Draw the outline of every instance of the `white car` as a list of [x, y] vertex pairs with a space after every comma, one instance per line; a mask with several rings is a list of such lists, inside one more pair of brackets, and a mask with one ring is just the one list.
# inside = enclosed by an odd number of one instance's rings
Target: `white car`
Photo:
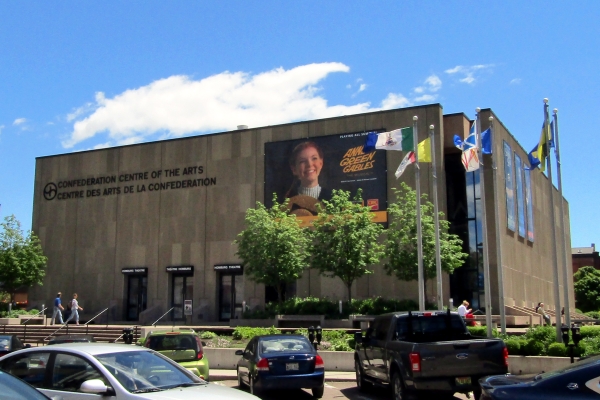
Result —
[[143, 347], [120, 344], [98, 343], [70, 343], [26, 349], [11, 353], [0, 359], [0, 369], [8, 372], [28, 383], [50, 397], [66, 400], [113, 399], [151, 399], [155, 400], [220, 399], [258, 399], [251, 394], [231, 388], [206, 382], [171, 360], [152, 350]]

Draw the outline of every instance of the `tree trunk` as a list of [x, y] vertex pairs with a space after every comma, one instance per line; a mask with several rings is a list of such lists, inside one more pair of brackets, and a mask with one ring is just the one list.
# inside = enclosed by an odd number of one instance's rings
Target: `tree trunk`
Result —
[[348, 282], [346, 282], [346, 284], [348, 292], [348, 302], [350, 305], [351, 299], [351, 291], [352, 281]]

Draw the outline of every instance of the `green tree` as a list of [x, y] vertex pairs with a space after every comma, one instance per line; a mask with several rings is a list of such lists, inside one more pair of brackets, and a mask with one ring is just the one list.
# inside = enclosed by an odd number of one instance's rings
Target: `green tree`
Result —
[[1, 225], [3, 229], [0, 235], [0, 279], [2, 290], [9, 293], [11, 302], [14, 301], [15, 291], [22, 287], [29, 287], [35, 284], [42, 285], [47, 261], [47, 257], [43, 256], [43, 251], [38, 237], [31, 231], [24, 233], [21, 228], [21, 225], [14, 215], [6, 217], [4, 221]]
[[574, 289], [576, 300], [576, 307], [584, 312], [600, 310], [600, 272], [591, 266], [585, 266], [578, 269], [578, 271], [573, 275], [574, 281]]
[[293, 282], [300, 278], [304, 269], [308, 266], [309, 256], [308, 250], [310, 242], [310, 235], [305, 228], [301, 227], [295, 215], [287, 213], [287, 201], [280, 205], [274, 195], [272, 207], [268, 209], [258, 201], [256, 209], [248, 209], [245, 217], [246, 229], [239, 233], [234, 243], [238, 245], [237, 255], [243, 260], [245, 272], [253, 281], [275, 287], [277, 291], [279, 305], [284, 300], [283, 296], [286, 283]]
[[[394, 274], [398, 279], [407, 281], [418, 280], [418, 258], [416, 208], [416, 192], [403, 182], [400, 189], [393, 188], [397, 200], [388, 207], [389, 223], [385, 245], [385, 251], [388, 261], [384, 266], [388, 275]], [[425, 281], [436, 277], [435, 226], [433, 204], [427, 200], [427, 195], [423, 194], [421, 205], [421, 216], [424, 276]], [[440, 251], [441, 265], [443, 271], [451, 273], [457, 268], [462, 266], [468, 254], [462, 252], [462, 241], [457, 235], [449, 233], [449, 222], [444, 219], [444, 214], [439, 212]]]
[[369, 266], [378, 263], [383, 255], [383, 246], [377, 242], [383, 229], [381, 225], [374, 222], [370, 207], [362, 205], [362, 192], [360, 188], [353, 200], [350, 196], [350, 192], [334, 189], [331, 201], [323, 201], [317, 218], [313, 223], [313, 239], [311, 248], [312, 258], [312, 267], [318, 269], [322, 275], [329, 277], [339, 277], [347, 288], [349, 301], [351, 301], [351, 288], [354, 281], [364, 275], [373, 273]]

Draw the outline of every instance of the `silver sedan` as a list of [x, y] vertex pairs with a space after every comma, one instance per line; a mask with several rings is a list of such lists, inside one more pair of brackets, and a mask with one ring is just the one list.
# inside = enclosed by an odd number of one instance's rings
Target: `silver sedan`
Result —
[[143, 347], [119, 344], [97, 343], [69, 343], [21, 350], [0, 358], [0, 369], [8, 372], [30, 384], [48, 396], [68, 400], [82, 400], [97, 399], [99, 394], [104, 399], [152, 399], [156, 400], [173, 399], [183, 400], [200, 398], [249, 400], [258, 398], [245, 392], [206, 382], [171, 360], [152, 350]]

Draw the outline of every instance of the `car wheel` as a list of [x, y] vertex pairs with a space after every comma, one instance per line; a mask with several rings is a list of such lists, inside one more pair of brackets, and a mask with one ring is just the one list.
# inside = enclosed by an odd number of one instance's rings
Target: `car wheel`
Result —
[[258, 396], [259, 392], [259, 390], [256, 386], [256, 384], [254, 379], [251, 375], [249, 378], [249, 385], [250, 393], [256, 396]]
[[358, 389], [362, 392], [366, 392], [368, 388], [366, 387], [370, 384], [365, 380], [364, 375], [364, 373], [362, 369], [358, 360], [355, 360], [355, 366], [356, 382]]
[[322, 398], [324, 394], [324, 385], [321, 386], [316, 388], [312, 388], [312, 393], [314, 398]]
[[244, 386], [239, 370], [238, 368], [236, 371], [237, 374], [238, 388], [242, 389]]
[[399, 371], [394, 371], [392, 375], [392, 386], [393, 396], [392, 396], [394, 400], [402, 400], [407, 398], [405, 389], [401, 378], [398, 372]]
[[473, 396], [475, 400], [480, 400], [480, 399], [482, 395], [482, 389], [479, 387], [473, 389]]

